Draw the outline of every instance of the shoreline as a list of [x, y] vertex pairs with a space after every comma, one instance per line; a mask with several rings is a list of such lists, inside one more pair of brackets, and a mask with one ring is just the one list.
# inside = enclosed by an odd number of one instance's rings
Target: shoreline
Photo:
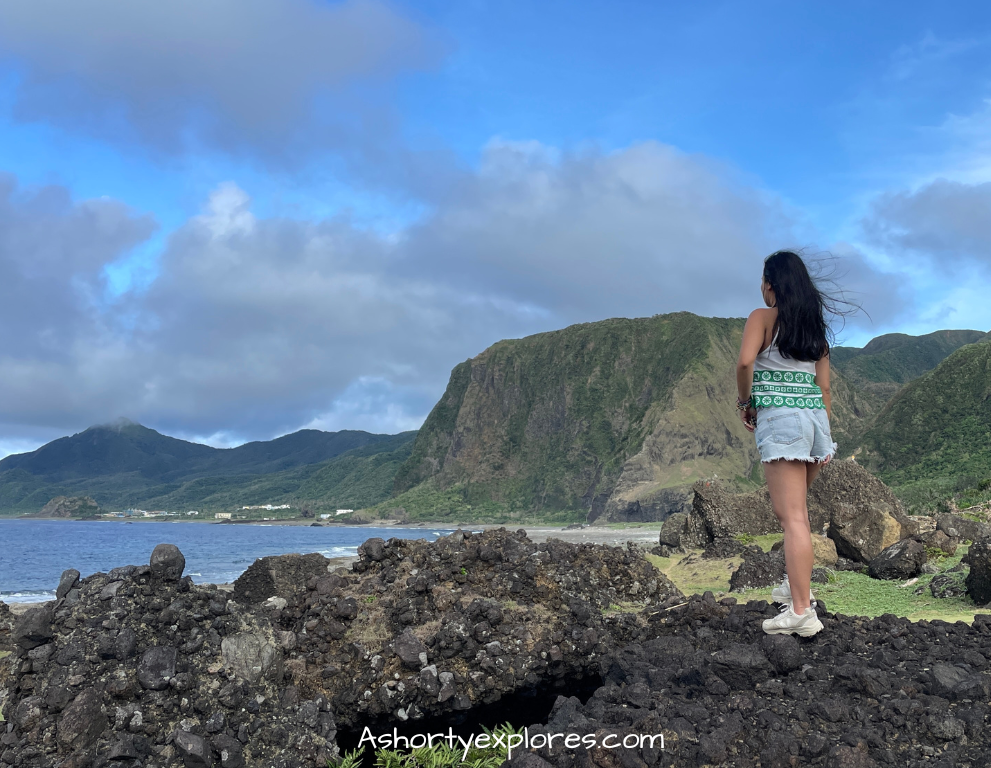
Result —
[[[553, 538], [575, 544], [589, 543], [623, 547], [630, 541], [646, 547], [658, 544], [658, 528], [632, 525], [628, 528], [610, 528], [603, 526], [591, 526], [568, 530], [563, 527], [489, 524], [470, 524], [456, 527], [445, 523], [402, 523], [375, 525], [352, 525], [340, 523], [320, 526], [327, 528], [356, 529], [364, 528], [418, 530], [432, 531], [436, 530], [453, 531], [460, 529], [475, 531], [495, 530], [501, 528], [514, 531], [523, 528], [530, 540], [538, 544]], [[15, 615], [20, 615], [30, 608], [51, 603], [55, 600], [39, 600], [23, 599], [13, 600], [8, 597], [0, 601], [8, 606]], [[259, 523], [273, 527], [310, 527], [311, 521], [247, 521], [237, 524], [258, 525]], [[359, 558], [356, 554], [328, 558], [330, 569], [348, 567]], [[196, 582], [197, 586], [214, 586], [226, 590], [233, 590], [233, 583]], [[63, 518], [14, 518], [30, 520], [52, 519], [63, 520]], [[208, 521], [167, 521], [172, 522], [194, 522], [203, 523]], [[103, 522], [129, 522], [115, 519]], [[143, 519], [141, 522], [164, 522]]]

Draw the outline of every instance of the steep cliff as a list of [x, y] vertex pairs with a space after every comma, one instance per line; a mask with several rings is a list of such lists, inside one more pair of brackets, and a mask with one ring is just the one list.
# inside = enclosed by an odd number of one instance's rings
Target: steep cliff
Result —
[[656, 519], [681, 506], [694, 479], [715, 474], [744, 481], [758, 460], [752, 438], [736, 417], [733, 367], [743, 327], [743, 320], [703, 318], [685, 312], [642, 319], [613, 319], [496, 344], [478, 356], [454, 368], [447, 391], [421, 429], [409, 458], [396, 477], [395, 488], [402, 504], [404, 493], [424, 482], [437, 489], [457, 489], [467, 505], [497, 505], [509, 509], [544, 511], [587, 508], [591, 518]]

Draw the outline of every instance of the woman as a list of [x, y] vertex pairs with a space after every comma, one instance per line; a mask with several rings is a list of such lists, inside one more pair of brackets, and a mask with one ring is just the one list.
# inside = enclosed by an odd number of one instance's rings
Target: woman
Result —
[[738, 408], [745, 426], [755, 434], [774, 513], [784, 529], [785, 580], [771, 595], [785, 606], [777, 617], [762, 622], [767, 634], [796, 634], [806, 637], [818, 633], [823, 626], [817, 615], [810, 585], [814, 559], [807, 505], [807, 491], [822, 465], [832, 458], [837, 448], [830, 435], [829, 330], [825, 317], [829, 299], [818, 289], [801, 257], [791, 251], [779, 251], [765, 259], [761, 288], [766, 308], [753, 311], [746, 322], [737, 368]]

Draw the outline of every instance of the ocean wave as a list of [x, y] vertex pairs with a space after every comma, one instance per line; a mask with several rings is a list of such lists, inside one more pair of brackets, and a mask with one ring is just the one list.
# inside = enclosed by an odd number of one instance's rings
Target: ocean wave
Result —
[[318, 553], [328, 558], [345, 557], [352, 557], [357, 555], [358, 546], [339, 546], [335, 547], [332, 547], [326, 550], [319, 550]]
[[4, 592], [0, 591], [0, 601], [8, 603], [28, 603], [45, 602], [56, 599], [56, 595], [54, 591], [46, 590], [19, 590], [11, 592]]

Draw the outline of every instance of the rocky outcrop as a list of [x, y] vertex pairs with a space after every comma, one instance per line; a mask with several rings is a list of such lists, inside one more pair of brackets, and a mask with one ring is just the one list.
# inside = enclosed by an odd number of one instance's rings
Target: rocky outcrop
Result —
[[[527, 725], [531, 749], [516, 751], [511, 765], [548, 765], [561, 768], [595, 765], [638, 766], [720, 766], [724, 768], [754, 768], [759, 765], [834, 768], [853, 766], [979, 766], [991, 752], [991, 731], [986, 724], [991, 683], [988, 646], [991, 624], [986, 616], [978, 616], [973, 626], [939, 621], [915, 623], [888, 615], [874, 619], [834, 616], [818, 605], [825, 630], [811, 639], [763, 635], [759, 623], [778, 611], [761, 600], [741, 605], [729, 597], [719, 602], [708, 595], [692, 597], [686, 605], [657, 613], [641, 634], [602, 662], [603, 685], [584, 703], [576, 697], [559, 696], [545, 721]], [[630, 734], [664, 735], [664, 742], [638, 739], [634, 747], [608, 749], [598, 741], [609, 733], [619, 741]], [[562, 733], [596, 738], [592, 746], [565, 747], [559, 738], [547, 747], [547, 735]]]
[[698, 523], [694, 526], [690, 526], [690, 530], [701, 532], [706, 542], [719, 538], [727, 538], [739, 534], [763, 535], [781, 532], [781, 527], [772, 510], [769, 496], [766, 488], [747, 494], [736, 494], [728, 492], [720, 483], [713, 481], [700, 481], [693, 486], [694, 494], [691, 515]]
[[275, 596], [287, 600], [296, 596], [313, 576], [326, 575], [329, 562], [322, 554], [315, 553], [306, 555], [290, 554], [257, 559], [234, 583], [234, 599], [246, 605], [259, 604]]
[[951, 538], [968, 540], [972, 542], [991, 536], [991, 525], [982, 522], [971, 520], [960, 515], [948, 514], [941, 514], [936, 519], [936, 529]]
[[859, 562], [868, 563], [884, 549], [899, 540], [918, 533], [918, 528], [905, 514], [900, 503], [891, 490], [879, 479], [852, 461], [834, 461], [824, 467], [810, 489], [810, 516], [813, 509], [820, 510], [818, 518], [828, 521], [827, 535], [835, 541], [838, 554]]
[[[809, 517], [813, 532], [826, 534], [833, 541], [838, 555], [867, 564], [886, 547], [918, 532], [917, 525], [907, 517], [895, 495], [878, 479], [852, 461], [832, 461], [821, 469], [808, 494]], [[714, 539], [744, 533], [758, 535], [781, 532], [781, 528], [773, 512], [766, 488], [747, 494], [732, 494], [715, 481], [701, 481], [695, 485], [695, 496], [683, 540], [688, 546], [704, 547]]]
[[783, 553], [778, 551], [765, 553], [757, 547], [751, 547], [743, 562], [731, 575], [729, 587], [731, 591], [738, 592], [750, 589], [759, 589], [774, 586], [781, 582], [785, 573], [785, 561]]
[[38, 512], [30, 516], [41, 518], [55, 518], [68, 519], [82, 517], [91, 517], [100, 513], [99, 507], [93, 499], [87, 496], [83, 497], [76, 497], [58, 496], [53, 498]]
[[[181, 553], [170, 546], [156, 549], [155, 564], [123, 567], [77, 580], [79, 575], [69, 571], [62, 581], [64, 595], [54, 603], [29, 610], [17, 621], [11, 636], [14, 653], [0, 661], [0, 705], [9, 725], [0, 738], [0, 761], [20, 767], [84, 766], [199, 765], [238, 768], [255, 765], [298, 766], [334, 756], [334, 724], [326, 702], [302, 702], [295, 687], [284, 683], [280, 666], [288, 644], [265, 611], [249, 612], [215, 586], [196, 586], [180, 574]], [[314, 708], [312, 724], [300, 722], [299, 708], [304, 705]]]
[[868, 569], [868, 575], [875, 579], [904, 580], [918, 575], [927, 559], [927, 553], [922, 542], [914, 538], [905, 538], [883, 549], [870, 563]]
[[969, 567], [969, 572], [966, 578], [966, 592], [977, 605], [986, 605], [991, 603], [991, 538], [983, 538], [973, 542], [963, 560]]
[[[337, 729], [442, 716], [456, 722], [476, 706], [550, 687], [565, 691], [598, 672], [598, 660], [623, 643], [647, 620], [622, 611], [650, 611], [685, 601], [683, 595], [646, 560], [641, 549], [569, 544], [556, 540], [535, 544], [522, 533], [502, 529], [475, 535], [460, 531], [436, 541], [373, 538], [360, 547], [358, 563], [329, 573], [322, 562], [300, 587], [255, 604], [240, 603], [222, 589], [177, 578], [181, 552], [156, 547], [155, 565], [128, 566], [82, 578], [70, 572], [61, 580], [68, 590], [59, 600], [25, 613], [5, 636], [9, 613], [0, 606], [0, 643], [7, 637], [13, 654], [0, 660], [0, 708], [9, 725], [0, 736], [0, 761], [21, 768], [119, 766], [317, 767], [337, 755]], [[290, 556], [284, 570], [273, 558], [243, 577], [242, 592], [248, 595], [260, 572], [299, 573], [299, 556]]]
[[554, 539], [535, 545], [522, 530], [514, 533], [499, 529], [476, 534], [460, 531], [432, 542], [402, 539], [370, 539], [362, 545], [352, 572], [341, 571], [309, 581], [307, 592], [282, 611], [278, 626], [294, 635], [296, 646], [286, 670], [303, 695], [324, 697], [330, 702], [342, 727], [355, 727], [359, 722], [463, 715], [468, 708], [534, 690], [536, 685], [564, 687], [592, 674], [596, 663], [629, 629], [615, 626], [611, 614], [622, 606], [648, 607], [681, 602], [682, 594], [646, 560], [638, 547], [621, 548], [568, 544]]

